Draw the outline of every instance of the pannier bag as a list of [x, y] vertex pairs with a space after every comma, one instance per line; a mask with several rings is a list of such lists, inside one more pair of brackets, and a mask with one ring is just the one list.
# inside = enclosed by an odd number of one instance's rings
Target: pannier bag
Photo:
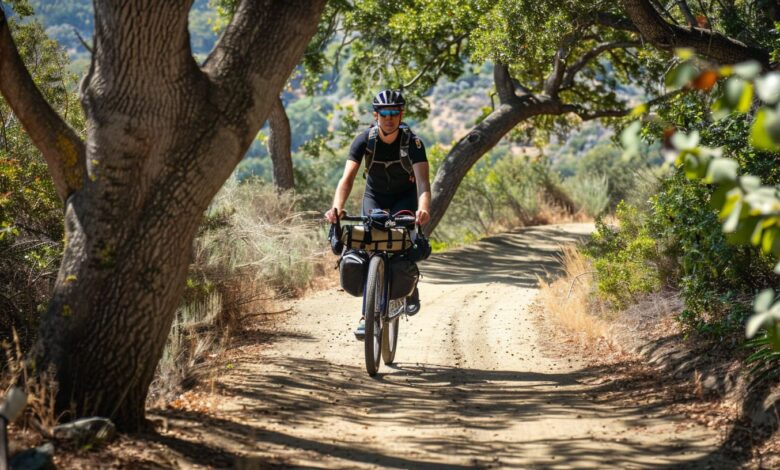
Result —
[[342, 257], [339, 263], [340, 277], [341, 286], [345, 291], [353, 296], [362, 296], [363, 294], [365, 279], [367, 274], [368, 262], [368, 257], [366, 253], [355, 250], [348, 250]]
[[373, 227], [369, 229], [362, 225], [349, 225], [342, 227], [342, 243], [349, 249], [356, 249], [370, 251], [377, 251], [381, 250], [389, 252], [399, 252], [404, 251], [412, 246], [412, 241], [410, 240], [409, 231], [403, 228], [378, 229]]
[[419, 271], [416, 263], [405, 258], [395, 256], [390, 261], [390, 274], [391, 278], [390, 287], [390, 299], [399, 299], [411, 295], [415, 288], [419, 277]]

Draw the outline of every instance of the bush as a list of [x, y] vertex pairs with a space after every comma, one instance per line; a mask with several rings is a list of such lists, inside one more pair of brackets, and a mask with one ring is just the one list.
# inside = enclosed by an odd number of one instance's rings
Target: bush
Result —
[[[571, 204], [545, 160], [532, 160], [525, 156], [509, 154], [494, 160], [492, 154], [477, 163], [467, 174], [461, 183], [448, 209], [433, 235], [437, 247], [450, 246], [477, 240], [485, 235], [517, 226], [535, 225], [541, 221], [541, 211], [551, 205], [562, 205]], [[438, 164], [445, 156], [445, 150], [437, 145], [430, 149], [429, 158], [434, 174]]]
[[633, 207], [621, 202], [616, 209], [616, 217], [620, 224], [619, 229], [608, 225], [601, 218], [596, 221], [596, 228], [585, 254], [592, 259], [597, 278], [598, 295], [617, 309], [621, 309], [633, 302], [642, 294], [651, 292], [659, 288], [661, 283], [658, 268], [659, 255], [656, 242], [649, 229], [646, 217]]
[[596, 217], [602, 214], [608, 207], [610, 202], [609, 191], [609, 181], [606, 175], [579, 175], [566, 179], [563, 184], [564, 189], [570, 194], [575, 203], [591, 217]]
[[686, 327], [720, 335], [730, 331], [740, 329], [746, 315], [752, 312], [752, 296], [757, 288], [775, 282], [776, 276], [772, 272], [772, 263], [755, 248], [729, 244], [714, 210], [710, 208], [711, 188], [689, 180], [679, 171], [664, 181], [660, 193], [651, 199], [653, 232], [667, 258], [676, 262], [664, 264], [661, 275], [667, 284], [679, 286], [685, 309], [681, 314], [680, 319]]

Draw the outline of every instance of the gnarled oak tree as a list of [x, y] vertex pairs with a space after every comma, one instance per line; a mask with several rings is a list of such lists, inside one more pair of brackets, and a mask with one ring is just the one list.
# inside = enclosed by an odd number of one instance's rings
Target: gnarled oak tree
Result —
[[245, 153], [278, 98], [281, 89], [315, 31], [325, 0], [247, 0], [240, 3], [232, 20], [202, 67], [192, 58], [186, 21], [192, 1], [133, 0], [125, 2], [95, 2], [95, 29], [92, 62], [81, 84], [81, 98], [87, 121], [86, 140], [82, 140], [45, 102], [18, 56], [4, 13], [0, 9], [0, 90], [47, 161], [56, 189], [65, 203], [66, 246], [51, 304], [42, 322], [36, 364], [39, 370], [54, 368], [59, 385], [57, 410], [73, 410], [76, 416], [99, 415], [112, 418], [122, 430], [137, 430], [143, 423], [146, 394], [178, 304], [186, 276], [192, 241], [207, 205]]

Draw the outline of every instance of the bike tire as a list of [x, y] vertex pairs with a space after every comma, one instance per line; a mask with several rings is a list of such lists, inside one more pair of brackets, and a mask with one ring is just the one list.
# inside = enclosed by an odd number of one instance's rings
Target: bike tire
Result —
[[385, 287], [384, 276], [384, 259], [380, 256], [373, 256], [369, 263], [363, 308], [363, 314], [365, 321], [365, 331], [364, 344], [366, 369], [369, 375], [373, 377], [377, 374], [380, 364], [382, 337], [382, 307]]
[[384, 325], [382, 333], [382, 356], [383, 362], [387, 365], [393, 364], [397, 348], [398, 334], [400, 324], [399, 320], [400, 316], [397, 316]]

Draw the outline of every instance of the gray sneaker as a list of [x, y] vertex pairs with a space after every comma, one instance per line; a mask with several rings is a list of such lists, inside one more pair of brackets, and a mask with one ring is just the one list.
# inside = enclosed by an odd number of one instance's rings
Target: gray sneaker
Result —
[[357, 327], [354, 331], [354, 334], [357, 340], [362, 341], [364, 340], [365, 336], [365, 320], [362, 316]]

